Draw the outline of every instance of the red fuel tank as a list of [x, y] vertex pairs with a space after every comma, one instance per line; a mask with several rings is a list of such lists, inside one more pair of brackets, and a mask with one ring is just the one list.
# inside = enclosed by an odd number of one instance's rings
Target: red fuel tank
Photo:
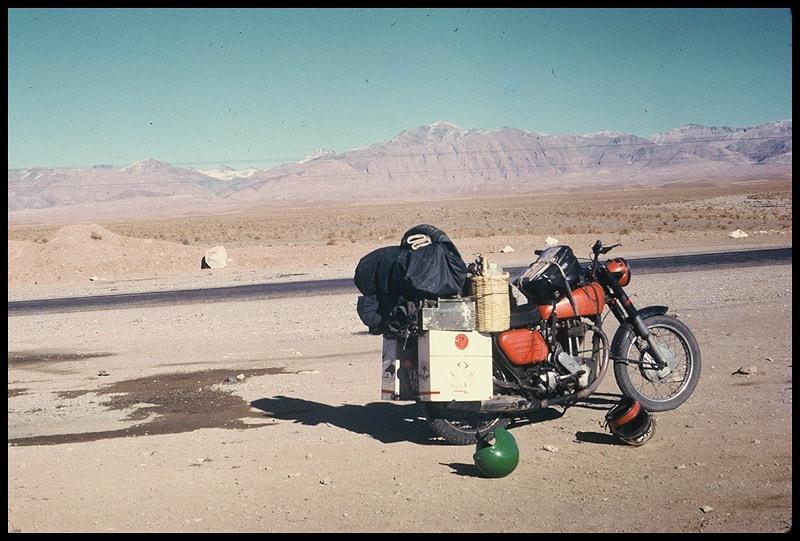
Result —
[[[572, 293], [579, 312], [580, 316], [589, 316], [601, 313], [603, 309], [605, 301], [604, 292], [602, 287], [598, 282], [594, 282], [585, 286], [574, 289]], [[575, 314], [570, 303], [569, 299], [565, 296], [558, 301], [555, 306], [557, 313], [557, 319], [562, 319], [575, 317]], [[547, 305], [539, 305], [539, 313], [543, 320], [549, 318], [553, 310], [553, 306], [549, 304]]]
[[541, 362], [546, 360], [549, 353], [549, 348], [544, 338], [538, 330], [524, 329], [515, 329], [501, 333], [498, 337], [498, 345], [512, 363], [516, 365], [521, 366]]

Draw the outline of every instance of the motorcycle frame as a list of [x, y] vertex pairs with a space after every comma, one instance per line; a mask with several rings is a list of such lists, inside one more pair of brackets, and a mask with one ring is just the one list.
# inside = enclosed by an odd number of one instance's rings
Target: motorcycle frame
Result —
[[[598, 240], [592, 248], [593, 252], [589, 274], [590, 281], [597, 281], [604, 289], [605, 303], [620, 325], [609, 347], [609, 360], [616, 363], [631, 364], [643, 364], [642, 359], [630, 359], [623, 357], [619, 351], [622, 339], [630, 332], [646, 340], [650, 347], [645, 350], [640, 349], [640, 353], [648, 352], [655, 360], [655, 369], [660, 370], [667, 364], [653, 342], [649, 331], [644, 323], [644, 319], [653, 315], [665, 314], [669, 308], [665, 306], [649, 306], [639, 310], [615, 277], [609, 271], [606, 264], [599, 261], [599, 254], [604, 254], [620, 244], [604, 247]], [[528, 386], [521, 380], [514, 367], [497, 343], [499, 333], [492, 333], [492, 348], [493, 358], [498, 362], [498, 368], [506, 377], [512, 380], [507, 388], [521, 392], [530, 400], [535, 402], [542, 400], [536, 396], [536, 390]], [[542, 321], [537, 325], [549, 328], [551, 359], [555, 354], [557, 316], [554, 310], [546, 321]], [[601, 332], [603, 318], [599, 313], [588, 318]], [[574, 401], [573, 395], [549, 400], [551, 404], [560, 402], [567, 403]]]
[[[668, 307], [650, 307], [647, 313], [636, 308], [631, 299], [617, 280], [608, 270], [606, 263], [599, 263], [599, 255], [607, 252], [620, 244], [603, 247], [601, 242], [597, 241], [593, 247], [593, 256], [590, 277], [600, 283], [606, 295], [606, 304], [619, 323], [622, 328], [633, 332], [639, 337], [647, 341], [649, 347], [647, 351], [655, 361], [655, 370], [662, 370], [667, 364], [643, 320], [656, 312], [660, 314], [666, 313]], [[629, 359], [622, 357], [615, 357], [613, 362], [621, 362], [627, 364], [643, 364], [641, 359]], [[621, 334], [618, 332], [612, 344], [619, 344], [617, 337]], [[640, 349], [640, 353], [646, 353]]]

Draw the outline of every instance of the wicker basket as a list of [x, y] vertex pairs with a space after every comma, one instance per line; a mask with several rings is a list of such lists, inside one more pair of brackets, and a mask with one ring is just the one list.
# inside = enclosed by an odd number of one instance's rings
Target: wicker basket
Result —
[[475, 314], [476, 330], [480, 332], [497, 332], [507, 330], [510, 326], [509, 277], [509, 273], [505, 272], [494, 275], [480, 275], [471, 277], [471, 292], [475, 300]]

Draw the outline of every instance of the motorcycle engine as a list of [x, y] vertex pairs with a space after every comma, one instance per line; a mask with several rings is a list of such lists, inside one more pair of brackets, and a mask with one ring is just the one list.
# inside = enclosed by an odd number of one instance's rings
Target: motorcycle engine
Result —
[[[597, 364], [590, 345], [593, 341], [590, 337], [586, 346], [586, 335], [591, 327], [577, 318], [572, 318], [559, 321], [555, 330], [555, 341], [551, 346], [552, 350], [546, 362], [535, 363], [525, 367], [528, 384], [537, 389], [546, 396], [556, 394], [575, 392], [589, 387], [597, 376]], [[545, 330], [549, 343], [551, 334]]]
[[560, 366], [564, 368], [572, 374], [580, 374], [576, 381], [576, 388], [581, 389], [588, 387], [592, 379], [593, 364], [591, 359], [570, 355], [563, 351], [558, 354], [556, 359]]
[[[566, 380], [573, 381], [575, 390], [583, 389], [589, 386], [596, 376], [595, 362], [591, 355], [591, 351], [583, 352], [583, 346], [588, 328], [586, 324], [576, 318], [559, 321], [556, 331], [557, 341], [555, 345], [552, 358], [557, 366], [558, 372], [552, 370], [545, 374], [540, 374], [540, 379], [545, 388], [551, 391], [555, 391], [561, 382]], [[584, 353], [589, 353], [590, 357], [583, 357]]]
[[[576, 391], [588, 387], [594, 380], [596, 376], [595, 363], [593, 359], [569, 354], [564, 351], [561, 346], [557, 344], [554, 356], [557, 367], [550, 363], [541, 363], [530, 369], [529, 382], [535, 387], [546, 394], [550, 394], [560, 390], [572, 389]], [[573, 382], [574, 386], [564, 387], [565, 382]]]

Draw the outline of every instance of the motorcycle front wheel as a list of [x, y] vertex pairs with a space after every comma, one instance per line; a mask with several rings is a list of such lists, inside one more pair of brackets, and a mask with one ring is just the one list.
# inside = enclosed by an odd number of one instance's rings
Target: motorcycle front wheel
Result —
[[656, 412], [673, 410], [685, 402], [691, 395], [698, 384], [701, 367], [700, 349], [695, 337], [686, 325], [673, 316], [663, 315], [655, 315], [643, 320], [658, 347], [669, 362], [671, 369], [667, 371], [659, 371], [649, 351], [648, 341], [634, 335], [632, 331], [625, 336], [616, 355], [633, 362], [614, 362], [615, 378], [620, 389], [625, 396], [635, 399], [648, 411]]
[[487, 433], [491, 433], [500, 428], [506, 428], [510, 423], [512, 419], [494, 414], [484, 414], [447, 408], [447, 403], [441, 402], [418, 402], [426, 421], [436, 435], [441, 437], [449, 443], [456, 445], [468, 445], [477, 443], [477, 433], [484, 437]]

